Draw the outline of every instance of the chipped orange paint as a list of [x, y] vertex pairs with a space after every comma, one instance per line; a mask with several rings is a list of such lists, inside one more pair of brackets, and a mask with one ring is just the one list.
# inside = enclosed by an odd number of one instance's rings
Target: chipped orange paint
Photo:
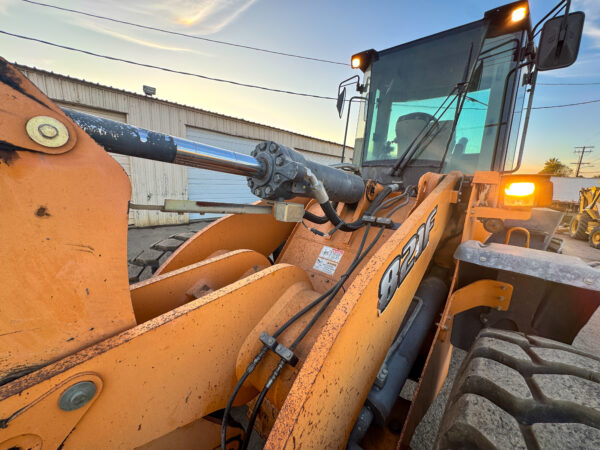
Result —
[[[66, 432], [63, 449], [131, 448], [144, 444], [217, 410], [223, 408], [236, 382], [235, 363], [240, 347], [249, 333], [281, 294], [291, 285], [308, 279], [307, 275], [297, 267], [279, 264], [238, 281], [115, 336], [72, 355], [31, 374], [0, 387], [0, 417], [5, 418], [51, 391], [71, 377], [84, 372], [92, 372], [102, 379], [104, 387], [94, 404], [76, 424], [75, 428]], [[39, 435], [46, 424], [61, 420], [61, 416], [71, 414], [55, 409], [45, 416], [47, 420], [28, 422], [28, 432]], [[238, 397], [238, 404], [243, 404], [252, 398], [254, 390], [243, 389]], [[0, 442], [14, 437], [10, 424], [6, 429], [0, 429]]]
[[[135, 320], [129, 294], [126, 257], [127, 203], [130, 197], [130, 185], [126, 174], [116, 161], [112, 158], [22, 75], [0, 58], [0, 69], [12, 84], [0, 83], [0, 134], [2, 140], [7, 142], [0, 151], [0, 218], [0, 253], [3, 259], [0, 295], [0, 382], [19, 377], [41, 365], [54, 361], [135, 325]], [[67, 144], [48, 153], [63, 153], [59, 155], [48, 154], [26, 135], [24, 123], [31, 117], [40, 115], [54, 116], [66, 126], [71, 136]]]
[[[355, 419], [364, 402], [375, 377], [439, 241], [450, 214], [452, 192], [459, 175], [453, 172], [447, 176], [368, 261], [333, 312], [314, 345], [291, 389], [266, 444], [266, 449], [302, 447], [307, 448], [343, 448]], [[386, 268], [422, 223], [426, 221], [431, 211], [437, 207], [435, 227], [431, 231], [429, 243], [398, 290], [387, 308], [380, 316], [377, 312], [377, 303], [379, 282]]]

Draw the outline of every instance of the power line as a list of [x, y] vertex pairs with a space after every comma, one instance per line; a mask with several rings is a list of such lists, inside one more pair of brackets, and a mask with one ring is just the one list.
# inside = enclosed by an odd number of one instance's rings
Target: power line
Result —
[[182, 75], [191, 76], [212, 81], [220, 82], [250, 88], [273, 92], [282, 93], [299, 96], [331, 100], [337, 100], [337, 98], [293, 91], [271, 88], [263, 86], [244, 83], [231, 80], [216, 78], [200, 74], [182, 71], [154, 65], [129, 60], [111, 56], [96, 53], [89, 51], [66, 46], [35, 38], [11, 33], [1, 30], [0, 31], [1, 34], [36, 42], [55, 47], [105, 59], [122, 62], [129, 64], [163, 71]]
[[[213, 77], [196, 73], [188, 72], [150, 64], [135, 61], [97, 53], [85, 50], [58, 44], [40, 39], [12, 33], [6, 31], [0, 30], [0, 34], [35, 42], [50, 46], [84, 54], [104, 59], [121, 62], [132, 65], [159, 70], [172, 73], [204, 79], [212, 81], [230, 84], [242, 87], [257, 89], [271, 92], [280, 93], [305, 97], [329, 100], [337, 100], [337, 97], [333, 97], [294, 91], [273, 88]], [[567, 104], [531, 107], [534, 110], [560, 108], [590, 104], [595, 103], [600, 103], [600, 99]], [[485, 108], [462, 108], [465, 109], [474, 109], [485, 110]]]
[[54, 9], [104, 20], [127, 25], [139, 28], [163, 33], [183, 37], [214, 43], [251, 50], [295, 58], [331, 64], [349, 66], [349, 64], [325, 59], [311, 57], [261, 48], [231, 42], [212, 39], [164, 29], [127, 21], [90, 13], [82, 11], [34, 1], [30, 0], [22, 0], [23, 2], [35, 5]]
[[593, 100], [574, 103], [557, 105], [540, 106], [530, 108], [536, 110], [543, 109], [562, 108], [567, 107], [576, 106], [595, 103], [599, 103], [600, 99], [597, 99]]
[[579, 86], [596, 85], [600, 85], [600, 82], [594, 82], [574, 83], [539, 83], [538, 81], [537, 85], [556, 86]]

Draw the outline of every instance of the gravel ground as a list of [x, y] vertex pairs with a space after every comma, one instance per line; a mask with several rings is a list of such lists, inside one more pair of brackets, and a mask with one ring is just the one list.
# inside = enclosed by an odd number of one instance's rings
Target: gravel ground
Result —
[[[416, 430], [411, 442], [411, 447], [415, 450], [428, 450], [432, 448], [452, 385], [458, 369], [466, 355], [465, 351], [458, 349], [454, 349], [447, 378], [442, 389]], [[185, 231], [196, 231], [206, 226], [209, 222], [197, 222], [187, 225], [156, 227], [152, 228], [130, 229], [128, 235], [128, 258], [134, 257], [144, 249], [149, 248], [152, 244], [173, 234]], [[598, 346], [600, 339], [600, 308], [581, 331], [574, 341], [575, 346], [589, 352], [600, 354]], [[566, 242], [562, 253], [577, 256], [587, 261], [600, 260], [600, 250], [591, 248], [586, 242], [573, 239], [561, 233], [560, 237]], [[404, 388], [401, 396], [410, 399], [417, 384], [409, 380]], [[254, 445], [253, 449], [261, 446]]]

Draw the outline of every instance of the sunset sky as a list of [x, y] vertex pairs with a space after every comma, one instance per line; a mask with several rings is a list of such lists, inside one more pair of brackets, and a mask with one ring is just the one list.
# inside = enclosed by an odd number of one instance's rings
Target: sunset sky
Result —
[[[190, 0], [39, 0], [46, 3], [209, 38], [347, 63], [353, 53], [371, 48], [379, 50], [479, 19], [485, 11], [502, 4], [502, 0], [398, 0], [390, 1]], [[338, 82], [356, 73], [347, 66], [295, 59], [155, 32], [55, 10], [17, 0], [0, 0], [0, 30], [24, 35], [94, 52], [224, 79], [326, 96], [336, 96]], [[160, 98], [337, 142], [343, 140], [344, 122], [338, 118], [334, 101], [300, 97], [251, 89], [109, 61], [0, 34], [0, 55], [7, 60], [139, 93], [143, 84], [154, 86]], [[548, 157], [557, 157], [567, 164], [575, 161], [573, 146], [595, 145], [596, 149], [585, 160], [596, 164], [585, 169], [586, 176], [600, 173], [600, 102], [575, 107], [535, 110], [532, 114], [523, 167], [526, 171], [538, 171]], [[540, 73], [534, 106], [555, 105], [600, 99], [600, 0], [573, 0], [573, 9], [586, 12], [586, 25], [578, 61], [570, 68]], [[534, 23], [555, 4], [557, 0], [530, 0]], [[540, 83], [574, 83], [579, 85], [544, 85]]]

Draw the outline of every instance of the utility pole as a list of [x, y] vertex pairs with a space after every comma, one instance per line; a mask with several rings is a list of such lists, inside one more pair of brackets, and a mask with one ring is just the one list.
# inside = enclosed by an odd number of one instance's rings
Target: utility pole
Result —
[[581, 166], [591, 164], [589, 163], [584, 163], [583, 160], [585, 154], [587, 153], [591, 153], [594, 146], [584, 146], [580, 147], [574, 147], [575, 151], [574, 152], [575, 154], [579, 154], [579, 158], [578, 162], [574, 162], [570, 164], [572, 164], [577, 165], [575, 177], [578, 177], [580, 173]]

